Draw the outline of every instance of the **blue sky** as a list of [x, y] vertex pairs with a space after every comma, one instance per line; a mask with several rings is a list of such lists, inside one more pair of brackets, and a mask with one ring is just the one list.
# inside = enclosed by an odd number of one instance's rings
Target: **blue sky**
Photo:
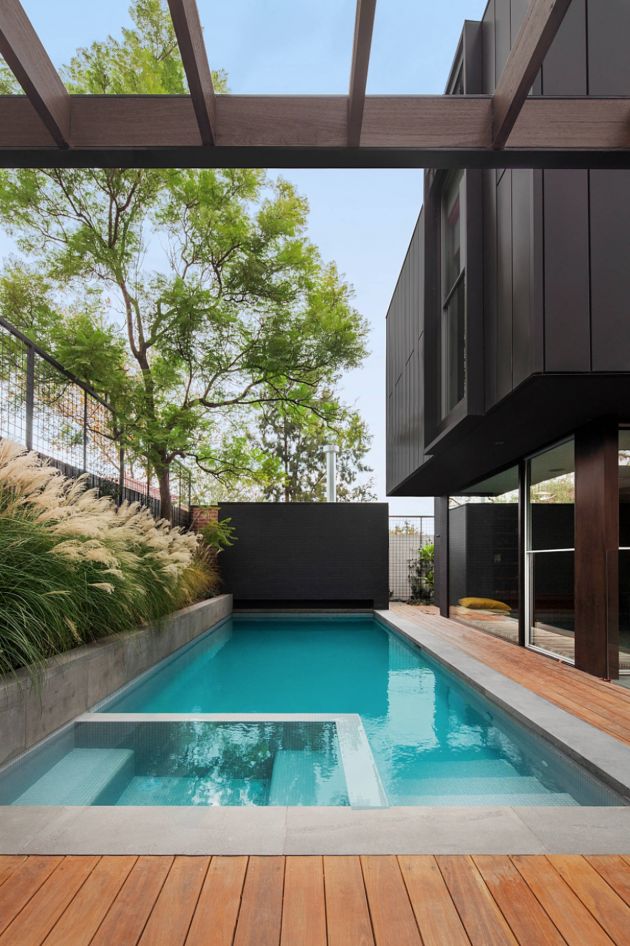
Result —
[[[342, 384], [345, 398], [360, 409], [370, 427], [374, 439], [371, 454], [379, 500], [385, 498], [385, 315], [421, 204], [423, 179], [420, 170], [301, 170], [281, 171], [310, 200], [310, 234], [326, 259], [334, 259], [356, 291], [355, 304], [371, 324], [370, 356], [361, 368], [349, 374]], [[356, 0], [198, 0], [211, 67], [226, 69], [232, 93], [347, 93]], [[368, 85], [369, 93], [434, 93], [443, 91], [464, 19], [480, 19], [486, 0], [378, 0]], [[65, 64], [77, 48], [116, 33], [129, 22], [127, 0], [22, 0], [25, 8], [56, 66]], [[393, 513], [432, 512], [432, 500], [390, 499]], [[10, 251], [10, 242], [0, 234], [0, 256]]]

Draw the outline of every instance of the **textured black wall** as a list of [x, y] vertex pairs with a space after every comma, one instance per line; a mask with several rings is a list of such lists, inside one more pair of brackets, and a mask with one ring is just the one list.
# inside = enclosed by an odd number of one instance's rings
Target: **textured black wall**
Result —
[[424, 462], [424, 414], [422, 408], [422, 394], [424, 386], [424, 327], [422, 297], [424, 284], [424, 220], [421, 210], [387, 314], [386, 327], [386, 424], [388, 489], [401, 483]]
[[388, 504], [225, 503], [220, 506], [220, 519], [231, 518], [238, 541], [222, 553], [220, 561], [225, 591], [233, 593], [236, 606], [355, 607], [387, 608], [389, 596], [388, 563]]

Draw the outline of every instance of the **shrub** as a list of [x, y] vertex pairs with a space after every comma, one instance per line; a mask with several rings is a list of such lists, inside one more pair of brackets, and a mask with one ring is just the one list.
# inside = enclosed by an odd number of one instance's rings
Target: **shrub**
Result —
[[194, 534], [170, 527], [165, 521], [155, 521], [147, 509], [126, 502], [117, 508], [112, 500], [87, 487], [84, 480], [69, 480], [32, 453], [7, 440], [0, 440], [0, 673], [35, 664], [79, 644], [159, 618], [216, 590], [217, 577], [215, 568]]
[[214, 520], [206, 524], [200, 531], [202, 537], [207, 546], [217, 554], [225, 549], [234, 545], [237, 540], [235, 534], [235, 528], [231, 524], [232, 521], [231, 516], [220, 520]]
[[418, 549], [418, 559], [409, 563], [409, 576], [411, 591], [411, 600], [427, 604], [432, 603], [434, 594], [434, 544], [432, 543]]

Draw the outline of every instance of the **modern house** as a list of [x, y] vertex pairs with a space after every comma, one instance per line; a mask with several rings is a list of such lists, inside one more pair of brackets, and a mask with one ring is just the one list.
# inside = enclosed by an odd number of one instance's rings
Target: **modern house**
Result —
[[[436, 586], [440, 613], [551, 655], [599, 677], [616, 678], [630, 668], [630, 170], [480, 169], [424, 172], [424, 202], [387, 316], [387, 475], [390, 496], [436, 496]], [[533, 93], [540, 96], [623, 96], [630, 92], [630, 62], [624, 40], [630, 30], [630, 5], [622, 0], [573, 0], [534, 82]], [[482, 22], [465, 22], [446, 91], [450, 95], [492, 94], [527, 11], [527, 0], [489, 0]]]

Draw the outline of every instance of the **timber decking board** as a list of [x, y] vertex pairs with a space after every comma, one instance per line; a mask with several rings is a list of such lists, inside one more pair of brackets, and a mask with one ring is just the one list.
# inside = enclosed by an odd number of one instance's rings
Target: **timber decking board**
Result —
[[361, 856], [365, 887], [377, 946], [422, 946], [414, 914], [402, 876], [397, 858], [393, 856]]
[[186, 940], [209, 864], [210, 857], [176, 856], [140, 939], [140, 946], [182, 946]]
[[45, 946], [88, 946], [138, 858], [134, 856], [101, 857], [85, 882], [44, 941]]
[[75, 896], [99, 861], [99, 856], [67, 856], [46, 880], [6, 928], [0, 939], [1, 946], [40, 946], [56, 923], [68, 908]]
[[518, 942], [513, 935], [499, 908], [470, 857], [457, 855], [450, 856], [438, 856], [436, 860], [452, 896], [457, 909], [473, 946], [517, 946]]
[[36, 858], [29, 858], [21, 865], [15, 871], [0, 888], [0, 933], [3, 932], [44, 883], [53, 871], [63, 862], [63, 858], [59, 856], [44, 856]]
[[241, 898], [248, 858], [244, 856], [214, 856], [208, 869], [186, 941], [186, 946], [231, 946], [241, 902]]
[[630, 940], [630, 909], [586, 859], [578, 855], [553, 855], [548, 858], [554, 867], [571, 887], [596, 919], [618, 946], [626, 946]]
[[4, 887], [12, 881], [15, 899], [9, 911], [4, 903], [5, 932], [0, 942], [18, 946], [132, 946], [161, 943], [171, 946], [394, 946], [625, 946], [630, 940], [630, 859], [619, 856], [409, 856], [244, 857], [96, 856], [0, 858], [0, 870], [15, 866]]
[[283, 904], [281, 946], [291, 946], [298, 943], [302, 946], [327, 946], [325, 898], [323, 866], [323, 858], [314, 856], [295, 856], [286, 859]]
[[512, 861], [532, 891], [564, 937], [569, 946], [615, 946], [612, 941], [578, 897], [544, 857], [530, 857], [521, 855], [512, 857]]
[[530, 946], [565, 946], [565, 941], [514, 865], [503, 857], [497, 856], [475, 856], [473, 860], [485, 883], [502, 912], [517, 940], [526, 940]]
[[26, 859], [26, 855], [5, 855], [0, 857], [0, 887], [11, 875]]
[[471, 629], [462, 624], [439, 615], [422, 612], [416, 607], [400, 603], [392, 603], [391, 608], [393, 613], [456, 645], [466, 653], [577, 717], [630, 746], [630, 690], [592, 676], [561, 662], [513, 644], [478, 629]]
[[470, 941], [465, 931], [447, 886], [433, 856], [399, 856], [398, 860], [417, 923], [421, 931], [424, 946], [442, 946], [446, 940], [450, 946], [470, 946]]
[[345, 856], [324, 856], [325, 893], [327, 912], [328, 946], [374, 946], [374, 940], [359, 857]]
[[624, 901], [630, 907], [630, 876], [627, 863], [621, 856], [589, 856], [585, 858], [601, 875]]
[[145, 856], [139, 857], [109, 909], [90, 946], [111, 946], [118, 943], [134, 946], [138, 941], [148, 920], [174, 860], [171, 856]]
[[284, 886], [284, 874], [285, 858], [281, 856], [251, 856], [249, 860], [234, 940], [235, 946], [278, 946], [280, 940]]

